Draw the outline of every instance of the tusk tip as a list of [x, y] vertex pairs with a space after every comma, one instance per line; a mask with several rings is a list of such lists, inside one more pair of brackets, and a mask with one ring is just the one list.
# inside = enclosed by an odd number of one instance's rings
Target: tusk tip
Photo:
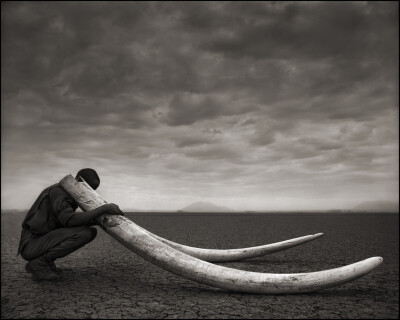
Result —
[[324, 235], [324, 233], [318, 233], [313, 235], [316, 237], [320, 237]]
[[379, 256], [377, 257], [373, 257], [373, 259], [375, 259], [377, 263], [377, 264], [381, 264], [383, 262], [383, 258]]
[[370, 262], [368, 263], [375, 268], [380, 265], [383, 261], [383, 258], [379, 256], [374, 257], [368, 258], [365, 260]]

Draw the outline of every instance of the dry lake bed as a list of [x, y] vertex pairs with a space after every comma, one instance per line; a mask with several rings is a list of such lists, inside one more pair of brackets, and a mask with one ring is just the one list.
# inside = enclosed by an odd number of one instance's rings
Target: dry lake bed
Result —
[[271, 255], [232, 263], [221, 263], [220, 265], [251, 271], [271, 273], [292, 273], [318, 271], [338, 267], [374, 256], [382, 256], [384, 260], [382, 265], [364, 277], [338, 287], [308, 294], [286, 295], [263, 295], [235, 293], [195, 283], [160, 269], [128, 250], [98, 227], [98, 235], [94, 241], [67, 257], [56, 261], [57, 265], [65, 270], [65, 281], [56, 283], [34, 282], [24, 270], [25, 261], [16, 254], [24, 214], [2, 213], [1, 218], [1, 319], [31, 318], [35, 319], [56, 318], [110, 318], [172, 318], [346, 318], [399, 319], [399, 214], [325, 214], [321, 213], [283, 214], [240, 214], [138, 213], [126, 214], [130, 219], [152, 232], [173, 241], [192, 246], [210, 248], [237, 248], [271, 243], [323, 231], [324, 236], [312, 242]]

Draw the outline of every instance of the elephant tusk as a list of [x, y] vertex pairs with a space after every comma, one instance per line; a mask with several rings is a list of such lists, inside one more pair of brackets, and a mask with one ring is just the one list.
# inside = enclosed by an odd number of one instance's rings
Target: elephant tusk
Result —
[[[273, 274], [252, 272], [234, 269], [212, 264], [193, 257], [174, 249], [153, 237], [124, 216], [104, 214], [97, 219], [100, 226], [109, 234], [129, 249], [154, 264], [179, 276], [204, 284], [233, 291], [262, 294], [287, 294], [311, 292], [333, 287], [356, 279], [370, 272], [382, 263], [383, 259], [379, 257], [374, 257], [345, 266], [323, 271], [307, 273], [283, 274]], [[83, 211], [92, 210], [106, 203], [95, 191], [90, 188], [81, 186], [86, 182], [78, 182], [69, 174], [60, 181], [61, 186], [75, 199]], [[78, 201], [83, 198], [90, 199], [90, 202]]]
[[156, 235], [145, 229], [137, 225], [141, 229], [146, 232], [151, 236], [175, 249], [204, 261], [217, 263], [218, 262], [230, 262], [253, 258], [270, 254], [291, 248], [314, 240], [324, 235], [323, 233], [319, 233], [291, 239], [275, 243], [246, 248], [234, 249], [209, 249], [193, 247], [180, 244], [166, 239]]

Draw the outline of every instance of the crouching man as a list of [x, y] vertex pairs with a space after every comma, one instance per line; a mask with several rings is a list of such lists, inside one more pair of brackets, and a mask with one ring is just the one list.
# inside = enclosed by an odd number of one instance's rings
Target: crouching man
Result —
[[[54, 261], [64, 257], [77, 250], [90, 242], [96, 237], [97, 229], [91, 226], [96, 224], [95, 219], [105, 213], [119, 215], [124, 215], [117, 205], [113, 204], [106, 204], [93, 210], [82, 213], [74, 213], [78, 206], [65, 190], [57, 183], [43, 190], [27, 214], [22, 224], [22, 232], [18, 252], [24, 259], [28, 261], [24, 269], [28, 272], [32, 274], [34, 280], [41, 281], [45, 280], [50, 281], [60, 280], [62, 275], [62, 270], [56, 267]], [[79, 171], [75, 179], [81, 182], [83, 178], [94, 190], [99, 186], [100, 180], [95, 170], [87, 168]]]

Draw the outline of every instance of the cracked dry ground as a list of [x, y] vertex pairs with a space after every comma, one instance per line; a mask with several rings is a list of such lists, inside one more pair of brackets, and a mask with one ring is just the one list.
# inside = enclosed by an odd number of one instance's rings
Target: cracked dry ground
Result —
[[98, 236], [93, 242], [65, 258], [56, 261], [58, 266], [65, 269], [65, 281], [57, 283], [39, 283], [32, 281], [31, 276], [24, 272], [24, 260], [16, 254], [23, 214], [2, 214], [1, 221], [2, 240], [1, 279], [1, 318], [8, 318], [170, 318], [382, 318], [398, 318], [398, 272], [399, 234], [397, 214], [336, 214], [268, 215], [154, 214], [138, 214], [126, 214], [132, 220], [152, 232], [174, 241], [192, 246], [214, 248], [230, 248], [251, 246], [274, 242], [323, 231], [325, 236], [315, 241], [279, 253], [240, 262], [220, 264], [226, 266], [251, 271], [274, 273], [291, 273], [317, 271], [337, 267], [378, 255], [384, 258], [384, 263], [371, 273], [348, 284], [314, 293], [293, 295], [260, 295], [235, 293], [199, 284], [182, 278], [156, 267], [125, 248], [99, 228]]

